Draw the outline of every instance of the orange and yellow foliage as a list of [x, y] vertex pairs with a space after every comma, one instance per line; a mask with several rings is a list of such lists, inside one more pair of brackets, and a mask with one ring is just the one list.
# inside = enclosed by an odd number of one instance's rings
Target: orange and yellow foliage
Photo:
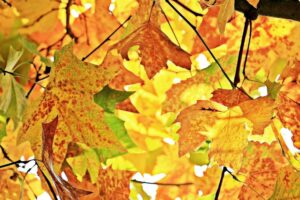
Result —
[[[234, 10], [234, 0], [111, 0], [1, 0], [0, 6], [0, 199], [65, 199], [98, 200], [183, 199], [192, 200], [229, 199], [300, 199], [300, 37], [300, 23], [296, 21], [260, 16], [249, 24], [251, 33], [246, 36], [246, 46], [249, 41], [249, 49], [239, 52], [245, 19], [244, 15]], [[243, 56], [241, 70], [236, 73], [239, 56]], [[247, 0], [255, 8], [260, 1]]]

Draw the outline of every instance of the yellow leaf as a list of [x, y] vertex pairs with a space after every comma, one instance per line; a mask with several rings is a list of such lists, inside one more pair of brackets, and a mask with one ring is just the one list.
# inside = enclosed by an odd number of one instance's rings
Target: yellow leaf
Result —
[[214, 134], [209, 152], [210, 159], [216, 161], [220, 165], [229, 167], [237, 171], [241, 166], [243, 155], [243, 150], [247, 147], [248, 143], [248, 137], [251, 133], [252, 125], [247, 119], [243, 117], [242, 112], [239, 107], [235, 107], [223, 113], [218, 113], [218, 119], [215, 124], [213, 130]]

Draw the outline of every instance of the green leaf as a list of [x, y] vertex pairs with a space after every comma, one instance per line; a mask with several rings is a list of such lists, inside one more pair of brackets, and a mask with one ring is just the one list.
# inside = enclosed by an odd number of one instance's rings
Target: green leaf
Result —
[[205, 143], [200, 146], [196, 152], [190, 152], [190, 156], [189, 159], [191, 163], [198, 165], [205, 165], [209, 163], [209, 158], [208, 154], [209, 146], [210, 141], [206, 141]]
[[6, 136], [6, 121], [7, 119], [4, 113], [0, 111], [0, 142], [1, 142], [3, 137]]
[[273, 99], [276, 99], [277, 97], [277, 95], [279, 91], [282, 86], [281, 84], [274, 82], [269, 81], [271, 80], [266, 80], [265, 82], [266, 88], [267, 86], [268, 96], [269, 96]]
[[23, 49], [19, 51], [15, 50], [11, 45], [10, 47], [8, 56], [5, 70], [9, 72], [14, 72], [14, 70], [15, 66], [21, 57], [23, 55], [24, 51]]
[[94, 95], [94, 101], [99, 105], [107, 112], [114, 113], [115, 108], [116, 104], [123, 101], [129, 97], [134, 92], [127, 92], [114, 90], [110, 88], [107, 86], [105, 86], [101, 91]]
[[3, 111], [6, 116], [15, 120], [13, 121], [19, 121], [21, 118], [23, 114], [26, 104], [25, 92], [22, 86], [16, 81], [14, 77], [8, 74], [3, 76], [2, 75], [1, 82], [2, 90], [3, 90], [2, 94], [0, 98], [0, 111]]
[[52, 67], [53, 63], [54, 62], [52, 62], [47, 58], [41, 55], [39, 51], [37, 49], [37, 45], [34, 43], [30, 41], [23, 37], [20, 37], [19, 40], [20, 43], [23, 47], [24, 48], [31, 53], [37, 55], [39, 55], [42, 62], [46, 64], [47, 66]]
[[104, 119], [106, 123], [109, 127], [115, 134], [118, 138], [124, 145], [127, 148], [135, 147], [136, 146], [127, 133], [127, 132], [124, 126], [124, 121], [123, 121], [115, 116], [115, 115], [111, 113], [105, 112], [104, 115]]

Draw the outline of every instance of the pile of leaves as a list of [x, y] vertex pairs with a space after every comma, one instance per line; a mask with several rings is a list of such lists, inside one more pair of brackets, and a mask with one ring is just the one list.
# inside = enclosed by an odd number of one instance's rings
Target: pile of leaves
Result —
[[[300, 23], [296, 21], [260, 16], [256, 19], [245, 18], [243, 14], [234, 11], [234, 0], [207, 1], [203, 0], [60, 0], [1, 0], [0, 5], [0, 95], [0, 199], [34, 199], [38, 198], [65, 199], [199, 199], [300, 199], [300, 50]], [[249, 1], [254, 11], [259, 1]]]

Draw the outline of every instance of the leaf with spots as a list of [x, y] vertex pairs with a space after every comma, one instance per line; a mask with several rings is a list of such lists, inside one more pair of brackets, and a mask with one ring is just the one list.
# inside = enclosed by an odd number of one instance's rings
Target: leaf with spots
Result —
[[273, 113], [276, 106], [275, 105], [275, 101], [272, 99], [268, 97], [263, 97], [252, 100], [245, 101], [239, 104], [243, 112], [244, 117], [250, 120], [253, 124], [253, 129], [252, 134], [257, 134], [262, 135], [264, 132], [264, 128], [268, 126], [271, 122], [272, 116], [273, 118]]
[[74, 188], [70, 183], [61, 178], [54, 170], [53, 167], [53, 157], [54, 153], [53, 150], [53, 146], [54, 138], [57, 133], [58, 117], [55, 117], [51, 122], [42, 124], [43, 128], [42, 141], [42, 147], [43, 151], [42, 160], [52, 179], [59, 194], [60, 198], [65, 199], [75, 199], [79, 197], [87, 195], [91, 192]]
[[242, 102], [249, 100], [251, 99], [242, 91], [238, 89], [231, 90], [221, 89], [218, 89], [213, 92], [213, 96], [210, 100], [215, 101], [224, 105], [224, 106], [231, 107], [236, 106]]
[[109, 150], [113, 152], [125, 152], [125, 148], [120, 143], [115, 135], [107, 125], [104, 120], [104, 112], [97, 104], [93, 102], [93, 95], [100, 90], [118, 73], [118, 66], [112, 66], [109, 68], [104, 65], [97, 66], [80, 61], [72, 52], [72, 45], [68, 45], [60, 51], [56, 53], [54, 66], [51, 71], [49, 83], [38, 105], [28, 115], [19, 133], [18, 138], [19, 142], [29, 140], [37, 157], [41, 157], [41, 134], [42, 129], [41, 124], [52, 120], [58, 115], [57, 135], [56, 133], [53, 143], [53, 160], [55, 171], [59, 171], [61, 165], [66, 155], [69, 142], [79, 142], [84, 143], [90, 147]]
[[251, 133], [252, 127], [252, 123], [247, 119], [243, 115], [243, 113], [239, 107], [234, 107], [224, 112], [218, 113], [216, 123], [213, 128], [212, 131], [213, 134], [212, 141], [209, 151], [209, 156], [211, 161], [216, 161], [220, 165], [229, 167], [237, 171], [241, 166], [242, 161], [243, 157], [243, 152], [248, 144], [248, 137]]
[[214, 109], [213, 104], [207, 101], [199, 101], [194, 105], [189, 107], [180, 112], [179, 116], [177, 117], [176, 121], [181, 123], [181, 127], [178, 132], [179, 136], [179, 156], [182, 156], [189, 152], [197, 149], [202, 143], [206, 141], [209, 130], [215, 123], [217, 110]]
[[160, 70], [167, 67], [167, 61], [169, 60], [177, 65], [185, 68], [190, 70], [191, 66], [190, 55], [171, 42], [165, 34], [155, 25], [150, 22], [144, 24], [136, 30], [122, 40], [112, 47], [112, 49], [117, 49], [120, 54], [124, 58], [128, 59], [128, 51], [132, 46], [139, 45], [140, 54], [141, 58], [141, 64], [143, 64], [149, 78], [153, 78]]
[[283, 154], [278, 142], [274, 142], [269, 145], [268, 143], [250, 142], [244, 154], [244, 157], [241, 169], [237, 173], [238, 175], [245, 176], [246, 179], [239, 193], [239, 199], [245, 199], [243, 200], [252, 199], [268, 199], [272, 194], [276, 183], [276, 179], [283, 167], [287, 165], [288, 163]]
[[276, 185], [274, 189], [274, 192], [270, 200], [279, 200], [283, 199], [290, 200], [295, 200], [300, 198], [300, 173], [290, 166], [281, 169], [279, 175], [278, 174]]

